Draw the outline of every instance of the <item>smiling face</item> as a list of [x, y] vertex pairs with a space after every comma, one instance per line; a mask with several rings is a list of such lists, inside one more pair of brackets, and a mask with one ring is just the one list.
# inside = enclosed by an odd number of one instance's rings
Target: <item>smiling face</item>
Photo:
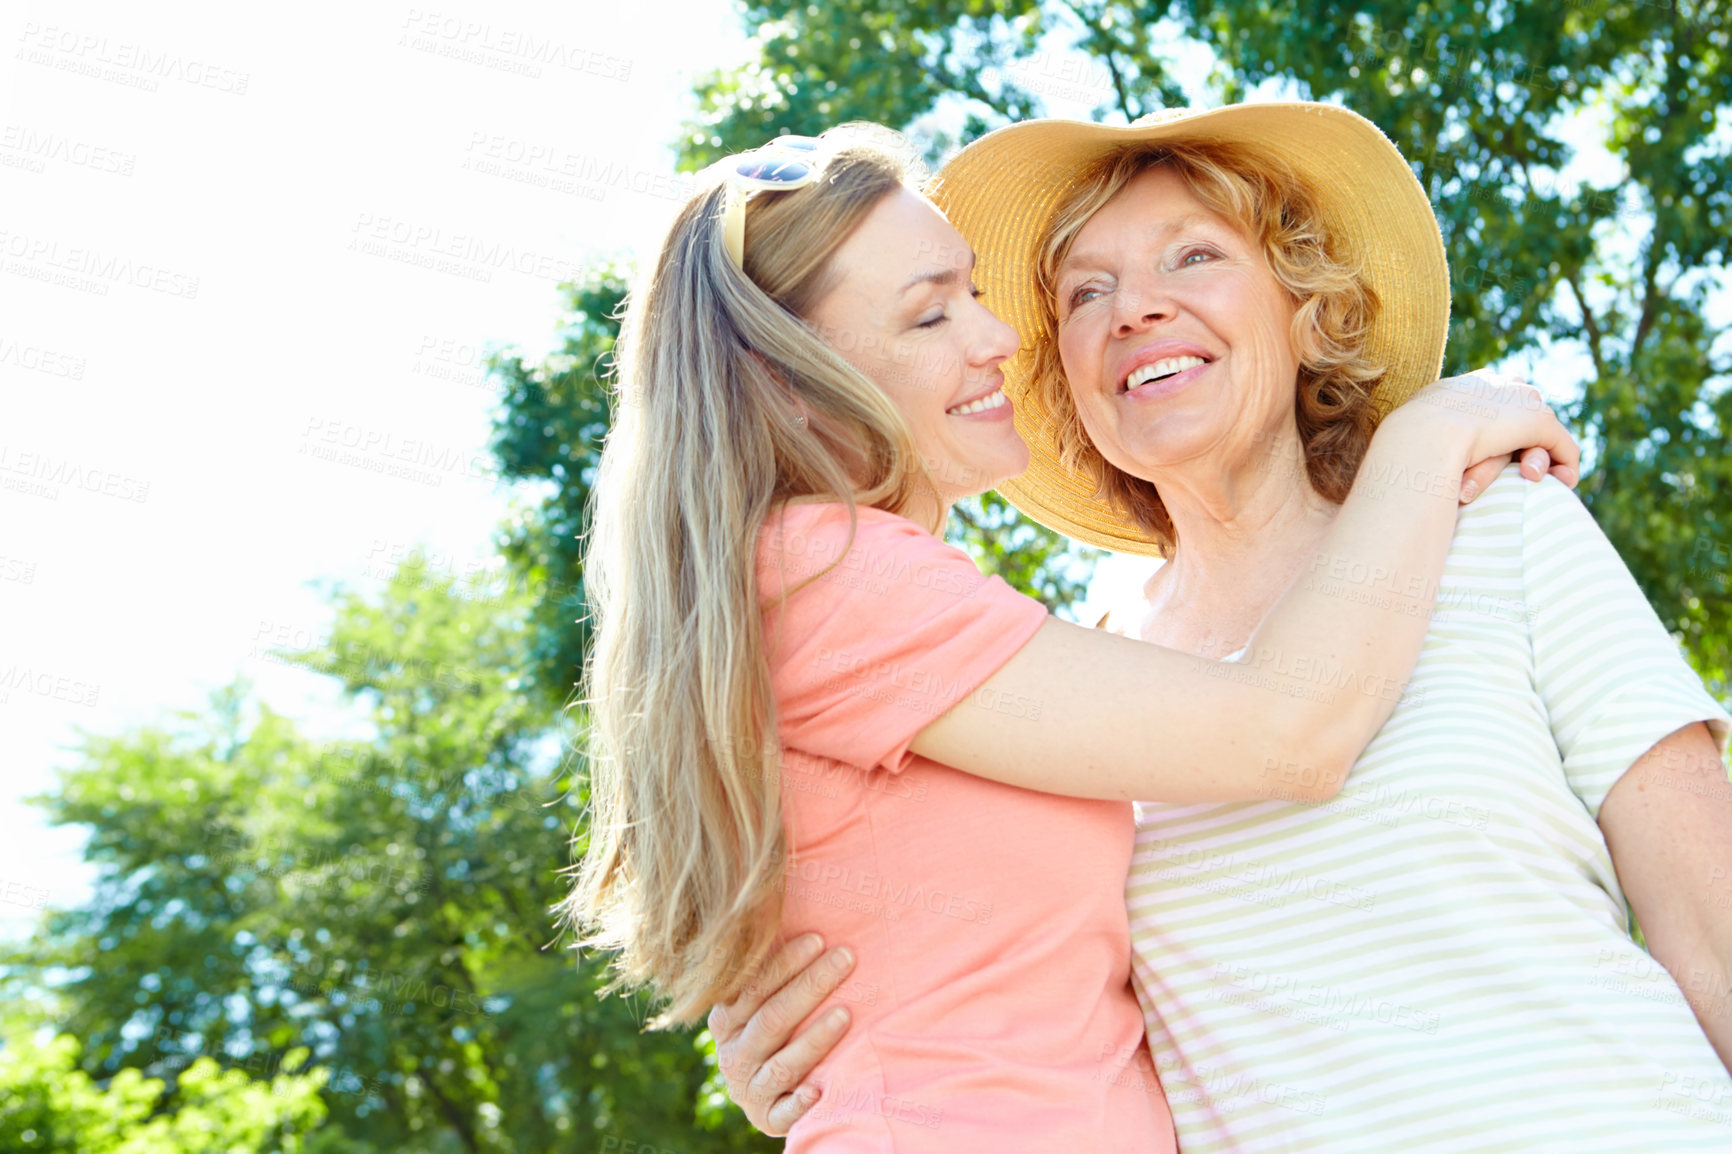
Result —
[[1002, 392], [1002, 363], [1019, 349], [1016, 332], [981, 305], [970, 276], [975, 257], [958, 233], [929, 201], [904, 188], [885, 196], [837, 252], [832, 267], [836, 283], [810, 311], [808, 318], [844, 358], [872, 380], [901, 410], [943, 503], [985, 491], [1028, 467], [1028, 449], [1014, 428], [1012, 406]]
[[1159, 164], [1135, 176], [1083, 226], [1055, 274], [1059, 354], [1079, 418], [1106, 461], [1133, 476], [1156, 481], [1165, 469], [1205, 459], [1229, 469], [1254, 468], [1279, 438], [1297, 437], [1294, 416], [1298, 361], [1290, 336], [1296, 304], [1276, 279], [1258, 241], [1202, 204], [1180, 176]]

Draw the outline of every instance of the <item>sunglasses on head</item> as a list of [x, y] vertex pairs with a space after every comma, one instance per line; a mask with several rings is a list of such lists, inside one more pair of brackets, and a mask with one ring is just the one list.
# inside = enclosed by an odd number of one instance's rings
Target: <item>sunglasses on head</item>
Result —
[[818, 179], [819, 167], [817, 156], [820, 141], [806, 136], [782, 136], [756, 149], [734, 155], [721, 162], [728, 188], [724, 218], [724, 237], [727, 249], [737, 266], [743, 270], [745, 233], [745, 203], [751, 193], [760, 190], [789, 191], [810, 185]]

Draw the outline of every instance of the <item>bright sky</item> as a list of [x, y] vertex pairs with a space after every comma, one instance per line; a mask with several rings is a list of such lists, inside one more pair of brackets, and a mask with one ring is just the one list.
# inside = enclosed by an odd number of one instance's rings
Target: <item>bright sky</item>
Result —
[[[458, 574], [488, 565], [506, 498], [484, 474], [492, 393], [478, 366], [490, 342], [538, 353], [554, 344], [559, 283], [599, 260], [652, 246], [678, 195], [670, 148], [698, 73], [745, 58], [739, 16], [722, 0], [643, 4], [496, 2], [427, 7], [382, 2], [322, 3], [237, 20], [234, 7], [26, 1], [10, 17], [0, 124], [0, 567], [0, 933], [21, 933], [47, 904], [75, 904], [89, 892], [77, 831], [47, 829], [22, 797], [49, 788], [82, 731], [108, 735], [202, 710], [211, 690], [243, 672], [273, 706], [328, 734], [348, 723], [318, 678], [255, 656], [255, 647], [314, 644], [330, 618], [311, 580], [335, 578], [374, 587], [393, 562], [418, 545]], [[1053, 114], [1079, 116], [1104, 95], [1091, 73], [1050, 54], [1028, 64], [1019, 82], [1045, 91]], [[1127, 558], [1103, 566], [1087, 615], [1140, 583], [1151, 563]]]
[[7, 7], [0, 132], [0, 574], [0, 932], [24, 929], [38, 900], [68, 905], [88, 892], [74, 831], [49, 831], [20, 797], [48, 788], [81, 729], [110, 735], [204, 706], [210, 690], [242, 671], [271, 704], [325, 732], [340, 723], [313, 676], [252, 656], [255, 645], [308, 645], [329, 623], [312, 578], [377, 584], [385, 566], [420, 544], [462, 573], [487, 562], [506, 500], [481, 470], [493, 396], [477, 365], [489, 341], [540, 351], [554, 344], [559, 279], [653, 239], [674, 202], [672, 142], [698, 72], [744, 58], [740, 19], [726, 3], [320, 3], [239, 18], [234, 6], [39, 2]]

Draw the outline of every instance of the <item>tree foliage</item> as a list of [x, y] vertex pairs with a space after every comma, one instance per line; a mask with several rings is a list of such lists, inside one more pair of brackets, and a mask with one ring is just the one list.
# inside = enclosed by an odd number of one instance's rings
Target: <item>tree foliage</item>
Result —
[[319, 1094], [325, 1072], [293, 1073], [307, 1055], [305, 1047], [289, 1052], [282, 1072], [267, 1082], [254, 1080], [238, 1069], [223, 1070], [212, 1058], [199, 1058], [178, 1078], [179, 1109], [159, 1110], [165, 1083], [128, 1068], [101, 1087], [78, 1065], [79, 1041], [65, 1034], [42, 1043], [22, 1034], [8, 1039], [0, 1054], [0, 1149], [19, 1154], [199, 1154], [217, 1149], [228, 1154], [297, 1154], [314, 1149], [303, 1136], [317, 1128], [326, 1115]]
[[735, 1119], [696, 1115], [710, 1067], [692, 1037], [643, 1033], [644, 1007], [597, 996], [602, 963], [559, 948], [550, 908], [560, 899], [583, 783], [558, 748], [555, 714], [535, 700], [525, 667], [532, 595], [515, 581], [463, 582], [413, 559], [376, 599], [335, 588], [330, 635], [300, 647], [277, 645], [272, 656], [338, 680], [366, 737], [316, 742], [234, 683], [180, 724], [87, 739], [79, 761], [41, 803], [54, 821], [91, 829], [87, 855], [101, 871], [89, 906], [52, 914], [45, 935], [6, 958], [13, 992], [52, 987], [64, 1005], [56, 1024], [84, 1041], [80, 1068], [92, 1079], [162, 1077], [170, 1084], [169, 1108], [194, 1102], [210, 1061], [246, 1075], [273, 1076], [304, 1049], [329, 1076], [321, 1097], [331, 1117], [320, 1139], [343, 1151], [518, 1152], [598, 1148], [606, 1138], [713, 1153], [768, 1148]]

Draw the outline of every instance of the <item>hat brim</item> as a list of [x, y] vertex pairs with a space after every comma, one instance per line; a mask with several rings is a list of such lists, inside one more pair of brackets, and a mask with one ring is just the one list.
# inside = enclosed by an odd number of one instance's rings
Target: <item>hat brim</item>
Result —
[[1110, 508], [1087, 479], [1060, 464], [1045, 410], [1031, 389], [1032, 347], [1039, 331], [1039, 299], [1035, 276], [1039, 242], [1058, 203], [1093, 163], [1128, 145], [1214, 142], [1253, 148], [1287, 164], [1312, 194], [1336, 258], [1358, 266], [1380, 303], [1365, 351], [1387, 370], [1373, 392], [1379, 418], [1438, 377], [1448, 333], [1450, 300], [1448, 268], [1439, 228], [1423, 188], [1392, 142], [1370, 120], [1332, 104], [1289, 102], [1160, 112], [1127, 127], [1054, 119], [1027, 121], [994, 131], [967, 146], [942, 169], [931, 197], [976, 251], [975, 281], [986, 291], [989, 307], [1017, 330], [1024, 348], [1003, 367], [1018, 430], [1030, 447], [1030, 468], [998, 489], [1020, 512], [1068, 537], [1119, 552], [1159, 556], [1159, 548], [1135, 522]]

